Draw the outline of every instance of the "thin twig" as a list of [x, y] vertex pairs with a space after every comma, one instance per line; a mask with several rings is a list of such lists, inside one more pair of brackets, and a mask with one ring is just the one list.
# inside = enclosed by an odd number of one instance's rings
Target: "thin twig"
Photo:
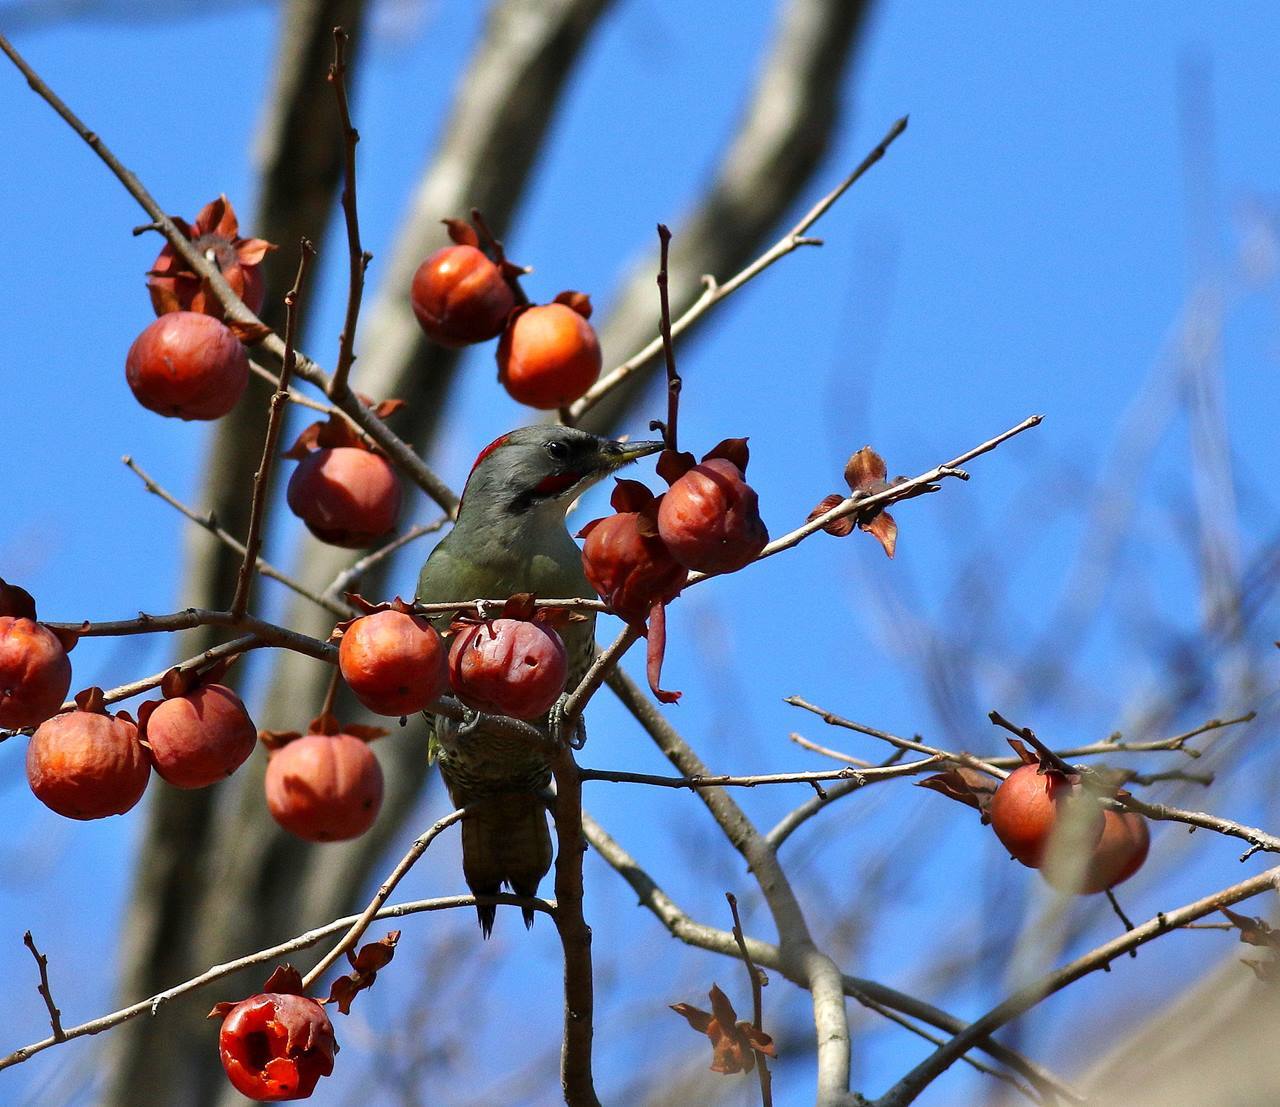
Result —
[[997, 711], [993, 710], [987, 714], [992, 723], [1007, 730], [1031, 746], [1058, 771], [1067, 775], [1073, 775], [1076, 769], [1064, 760], [1062, 756], [1052, 750], [1028, 727], [1020, 727], [1010, 721]]
[[913, 739], [909, 739], [841, 717], [798, 696], [784, 697], [785, 703], [808, 711], [816, 715], [829, 725], [863, 734], [877, 739], [902, 750], [912, 751], [943, 758], [984, 772], [998, 779], [1003, 779], [1009, 773], [997, 767], [995, 763], [964, 752], [948, 751]]
[[617, 663], [633, 643], [641, 636], [641, 631], [629, 624], [609, 647], [599, 653], [581, 681], [564, 703], [563, 716], [567, 724], [579, 717], [591, 697], [615, 669]]
[[846, 754], [833, 748], [824, 746], [810, 740], [795, 732], [791, 732], [788, 736], [789, 740], [802, 747], [837, 761], [863, 768], [872, 768], [872, 762]]
[[[128, 455], [123, 455], [122, 462], [142, 480], [146, 491], [153, 494], [177, 510], [187, 518], [210, 533], [229, 548], [243, 557], [246, 552], [246, 546], [218, 524], [212, 512], [201, 514], [179, 500], [159, 484]], [[272, 565], [261, 557], [256, 559], [256, 568], [259, 573], [277, 581], [298, 594], [341, 618], [348, 618], [353, 612], [348, 606], [333, 598], [315, 593], [300, 582]]]
[[332, 645], [247, 614], [237, 616], [228, 611], [188, 608], [182, 611], [160, 615], [141, 614], [135, 619], [128, 620], [70, 623], [48, 623], [51, 628], [70, 631], [83, 637], [103, 637], [184, 631], [203, 626], [219, 626], [251, 632], [264, 644], [286, 648], [332, 664], [336, 661], [337, 649]]
[[283, 426], [283, 418], [287, 403], [289, 385], [296, 365], [295, 346], [299, 296], [307, 267], [315, 252], [311, 244], [305, 237], [301, 242], [299, 263], [294, 284], [284, 298], [286, 315], [284, 355], [278, 388], [270, 400], [267, 428], [259, 467], [254, 477], [248, 533], [245, 542], [245, 554], [238, 574], [234, 597], [230, 609], [233, 616], [243, 615], [247, 609], [256, 563], [261, 549], [268, 485]]
[[[670, 327], [671, 337], [677, 336], [693, 324], [708, 310], [776, 262], [800, 247], [820, 244], [820, 240], [807, 237], [805, 233], [856, 181], [881, 159], [888, 148], [906, 129], [908, 120], [905, 116], [893, 124], [885, 136], [850, 175], [816, 204], [787, 234], [728, 281], [720, 285], [712, 277], [704, 277], [705, 291]], [[664, 345], [660, 335], [626, 361], [600, 378], [584, 396], [568, 408], [568, 422], [575, 423], [600, 400], [659, 353]]]
[[[1114, 892], [1111, 888], [1106, 888], [1105, 894], [1110, 905], [1113, 911], [1127, 931], [1134, 930], [1134, 925], [1122, 908]], [[1137, 954], [1137, 949], [1131, 949], [1128, 954], [1132, 958], [1136, 958]]]
[[[726, 893], [726, 898], [730, 908], [734, 922], [732, 933], [737, 943], [748, 973], [753, 1002], [753, 1025], [756, 1030], [763, 1033], [762, 989], [765, 982], [764, 974], [754, 963], [750, 954], [742, 927], [736, 897], [731, 893]], [[765, 1056], [759, 1054], [756, 1059], [763, 1107], [772, 1107], [771, 1076]]]
[[54, 1041], [64, 1041], [67, 1036], [61, 1024], [61, 1013], [53, 999], [47, 973], [47, 955], [41, 954], [34, 942], [32, 932], [29, 930], [24, 933], [23, 941], [36, 961], [40, 979], [38, 991], [47, 1007]]
[[951, 759], [940, 754], [920, 760], [894, 766], [860, 769], [849, 766], [842, 769], [754, 775], [715, 775], [703, 777], [668, 776], [612, 770], [581, 769], [580, 774], [582, 781], [600, 781], [638, 784], [675, 789], [696, 789], [720, 787], [754, 787], [764, 785], [810, 783], [825, 781], [847, 781], [855, 788], [881, 780], [917, 774], [927, 769], [936, 767], [940, 761]]
[[668, 258], [671, 233], [668, 227], [660, 223], [657, 228], [660, 244], [660, 262], [656, 280], [659, 292], [660, 306], [660, 333], [666, 366], [667, 384], [667, 419], [663, 429], [663, 438], [667, 450], [678, 451], [678, 412], [682, 381], [676, 367], [672, 336], [668, 283]]
[[472, 809], [463, 807], [436, 821], [430, 828], [417, 838], [380, 887], [365, 909], [328, 953], [303, 978], [304, 989], [310, 989], [343, 953], [353, 948], [375, 919], [397, 885], [410, 870], [436, 837], [451, 825], [467, 817]]
[[[311, 946], [349, 927], [357, 920], [357, 916], [346, 916], [320, 926], [279, 944], [210, 968], [187, 981], [109, 1014], [67, 1029], [63, 1038], [50, 1037], [23, 1047], [0, 1059], [0, 1070], [14, 1066], [63, 1041], [100, 1033], [142, 1015], [156, 1015], [163, 1005], [219, 979], [253, 966], [271, 962]], [[554, 903], [539, 899], [505, 894], [487, 896], [462, 895], [404, 902], [382, 908], [377, 915], [378, 920], [402, 917], [417, 913], [489, 905], [514, 905], [550, 914], [554, 914]]]
[[344, 138], [344, 184], [341, 200], [346, 228], [349, 251], [349, 274], [347, 306], [339, 342], [339, 355], [329, 388], [330, 395], [344, 391], [355, 358], [354, 349], [356, 327], [363, 293], [365, 274], [372, 255], [361, 248], [356, 191], [356, 147], [360, 137], [352, 123], [346, 86], [346, 64], [345, 51], [348, 35], [343, 28], [336, 26], [333, 30], [334, 44], [334, 60], [329, 69], [328, 80], [334, 90]]
[[388, 557], [419, 538], [439, 531], [450, 521], [450, 517], [446, 515], [429, 524], [418, 524], [384, 545], [372, 551], [338, 574], [324, 590], [322, 595], [330, 599], [340, 596], [362, 578], [364, 574]]
[[1280, 881], [1279, 866], [1172, 911], [1159, 913], [1152, 919], [1020, 989], [955, 1035], [907, 1074], [875, 1102], [875, 1107], [906, 1107], [938, 1076], [977, 1041], [1025, 1012], [1049, 996], [1081, 978], [1108, 965], [1116, 958], [1176, 928], [1277, 886]]
[[1125, 808], [1159, 821], [1175, 821], [1198, 827], [1243, 840], [1249, 844], [1251, 848], [1242, 860], [1259, 851], [1280, 852], [1280, 838], [1258, 828], [1207, 813], [1182, 809], [1167, 805], [1147, 803], [1131, 795], [1118, 796], [1116, 801]]
[[[945, 478], [968, 479], [968, 474], [959, 467], [966, 462], [993, 450], [1006, 441], [1040, 424], [1044, 416], [1034, 415], [953, 459], [922, 474], [871, 495], [854, 494], [787, 534], [767, 544], [755, 560], [762, 560], [795, 546], [814, 533], [824, 529], [831, 523], [848, 516], [879, 511], [899, 501], [935, 491], [937, 482]], [[708, 574], [692, 573], [686, 588], [708, 578]]]

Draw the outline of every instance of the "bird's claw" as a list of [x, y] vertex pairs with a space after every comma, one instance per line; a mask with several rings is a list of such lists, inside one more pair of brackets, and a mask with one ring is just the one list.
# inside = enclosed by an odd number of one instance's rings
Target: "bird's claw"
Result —
[[560, 696], [550, 710], [548, 718], [548, 731], [553, 742], [560, 745], [567, 745], [570, 749], [579, 750], [585, 745], [586, 737], [585, 722], [579, 714], [570, 721], [566, 718], [566, 707], [570, 695], [566, 693]]
[[459, 739], [467, 739], [493, 717], [485, 713], [468, 707], [464, 707], [464, 716], [457, 724], [455, 730], [455, 736]]

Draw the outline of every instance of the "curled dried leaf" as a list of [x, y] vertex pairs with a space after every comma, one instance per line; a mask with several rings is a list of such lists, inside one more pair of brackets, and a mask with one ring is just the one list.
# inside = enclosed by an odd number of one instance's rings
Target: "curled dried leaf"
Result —
[[33, 598], [29, 592], [18, 586], [9, 584], [0, 577], [0, 617], [26, 618], [34, 621], [36, 617], [36, 606]]
[[898, 530], [896, 523], [887, 512], [881, 511], [874, 516], [869, 522], [859, 524], [860, 528], [873, 536], [880, 544], [887, 556], [892, 559], [895, 553]]
[[347, 958], [353, 969], [352, 973], [338, 978], [333, 982], [329, 996], [324, 1002], [335, 1003], [343, 1015], [349, 1014], [352, 1001], [358, 993], [371, 987], [376, 980], [377, 972], [389, 964], [393, 957], [396, 944], [400, 936], [400, 931], [392, 931], [380, 940], [365, 945], [356, 953], [347, 952]]
[[1246, 944], [1276, 949], [1280, 947], [1280, 930], [1275, 929], [1260, 917], [1249, 916], [1235, 912], [1225, 907], [1218, 908], [1239, 932], [1241, 941]]
[[884, 489], [887, 472], [887, 467], [883, 458], [869, 446], [864, 446], [849, 458], [844, 471], [844, 478], [852, 492], [862, 492], [870, 494]]
[[709, 993], [712, 1011], [707, 1012], [683, 1003], [671, 1005], [671, 1009], [686, 1019], [694, 1030], [707, 1036], [712, 1043], [713, 1057], [710, 1070], [724, 1074], [754, 1071], [758, 1056], [776, 1057], [776, 1048], [771, 1037], [751, 1024], [738, 1019], [732, 1004], [718, 986], [713, 985]]
[[716, 458], [727, 460], [738, 468], [741, 473], [745, 474], [749, 459], [748, 439], [744, 437], [724, 439], [701, 457], [703, 462]]
[[979, 771], [965, 766], [956, 766], [916, 782], [918, 786], [930, 789], [958, 802], [964, 803], [984, 815], [999, 782]]
[[[806, 522], [811, 522], [819, 518], [845, 501], [845, 497], [834, 493], [825, 497], [811, 510], [806, 518]], [[821, 528], [827, 533], [837, 537], [844, 537], [852, 533], [855, 523], [849, 515], [830, 521]]]
[[658, 456], [656, 466], [657, 474], [670, 485], [674, 483], [697, 464], [693, 454], [686, 452], [679, 452], [669, 449], [664, 449]]
[[616, 478], [615, 487], [609, 502], [616, 512], [631, 512], [640, 513], [655, 510], [657, 501], [652, 491], [641, 482], [628, 479]]
[[258, 738], [261, 744], [269, 751], [273, 752], [283, 747], [289, 743], [302, 737], [301, 733], [297, 731], [279, 731], [263, 729], [259, 731]]
[[660, 687], [662, 665], [665, 657], [666, 640], [665, 603], [657, 602], [650, 609], [647, 631], [646, 668], [648, 681], [650, 689], [659, 702], [666, 704], [676, 703], [682, 697], [682, 692], [665, 690]]
[[590, 319], [593, 309], [589, 295], [578, 291], [567, 290], [560, 293], [555, 297], [553, 302], [562, 304], [569, 307], [585, 319]]
[[457, 219], [447, 218], [442, 220], [452, 241], [458, 245], [464, 245], [479, 248], [480, 240], [474, 228], [466, 221]]
[[284, 994], [304, 994], [302, 974], [291, 964], [285, 963], [276, 967], [264, 984], [263, 991]]
[[75, 695], [74, 700], [78, 708], [82, 711], [100, 714], [107, 714], [104, 690], [97, 686], [91, 686], [81, 691]]

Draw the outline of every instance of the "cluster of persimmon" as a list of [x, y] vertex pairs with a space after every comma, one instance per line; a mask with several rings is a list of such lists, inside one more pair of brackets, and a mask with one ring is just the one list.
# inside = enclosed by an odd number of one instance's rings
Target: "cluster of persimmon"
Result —
[[444, 638], [426, 618], [398, 598], [386, 605], [370, 605], [357, 596], [349, 597], [369, 612], [338, 626], [339, 666], [344, 680], [361, 703], [374, 714], [395, 717], [422, 711], [449, 691], [473, 710], [529, 720], [546, 714], [564, 690], [568, 674], [567, 653], [553, 624], [563, 613], [534, 609], [531, 596], [524, 595], [508, 599], [499, 618], [485, 619], [466, 617], [453, 620]]
[[[222, 305], [198, 275], [188, 269], [169, 243], [164, 246], [148, 274], [147, 286], [157, 319], [138, 334], [126, 357], [126, 379], [140, 404], [161, 415], [189, 420], [214, 420], [226, 415], [236, 406], [248, 383], [249, 361], [243, 342], [262, 338], [238, 323], [225, 323]], [[224, 195], [204, 206], [192, 226], [175, 217], [173, 221], [199, 252], [218, 268], [232, 289], [256, 315], [266, 295], [260, 268], [264, 256], [275, 247], [262, 239], [241, 239], [234, 209]]]
[[757, 493], [744, 479], [749, 456], [746, 438], [721, 441], [698, 462], [691, 455], [666, 449], [659, 458], [658, 471], [671, 487], [659, 497], [638, 481], [618, 479], [610, 502], [616, 513], [588, 523], [582, 530], [584, 574], [611, 610], [626, 622], [648, 635], [649, 682], [661, 702], [674, 703], [681, 694], [659, 688], [660, 667], [665, 646], [665, 606], [679, 595], [692, 571], [715, 574], [737, 571], [756, 559], [768, 541], [768, 531], [760, 516]]
[[[141, 405], [162, 415], [190, 420], [214, 420], [226, 415], [237, 405], [249, 381], [249, 358], [244, 344], [260, 340], [267, 330], [224, 320], [224, 307], [199, 276], [187, 269], [170, 244], [164, 246], [148, 274], [148, 288], [157, 319], [144, 329], [131, 346], [126, 359], [126, 380]], [[308, 427], [285, 456], [300, 461], [288, 484], [287, 505], [321, 541], [348, 548], [365, 548], [394, 529], [401, 503], [400, 482], [389, 461], [344, 417], [335, 415], [327, 422]], [[256, 315], [266, 298], [260, 263], [274, 245], [259, 239], [241, 239], [233, 206], [223, 195], [203, 208], [192, 226], [175, 217], [177, 226], [221, 273], [231, 288]], [[375, 405], [360, 397], [382, 419], [403, 405], [397, 400]]]
[[1022, 742], [1012, 738], [1009, 743], [1023, 763], [996, 786], [976, 770], [957, 768], [921, 782], [978, 810], [1009, 854], [1023, 865], [1038, 870], [1047, 882], [1059, 890], [1074, 894], [1094, 894], [1109, 890], [1136, 874], [1146, 859], [1150, 843], [1149, 827], [1143, 815], [1113, 806], [1116, 789], [1101, 789], [1077, 771], [1066, 772], [1060, 761], [1028, 750]]
[[519, 277], [529, 271], [506, 260], [500, 245], [486, 232], [483, 243], [475, 227], [459, 220], [444, 220], [453, 244], [435, 252], [420, 265], [413, 278], [410, 295], [412, 308], [427, 337], [438, 344], [455, 349], [499, 338], [496, 356], [500, 383], [516, 401], [535, 408], [554, 411], [582, 397], [596, 381], [602, 365], [601, 347], [594, 329], [588, 321], [593, 310], [588, 296], [580, 292], [564, 291], [548, 304], [529, 305], [519, 285]]

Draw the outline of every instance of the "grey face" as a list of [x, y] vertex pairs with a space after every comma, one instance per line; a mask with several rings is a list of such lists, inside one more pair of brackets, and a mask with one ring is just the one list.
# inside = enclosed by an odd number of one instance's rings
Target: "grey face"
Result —
[[573, 428], [553, 426], [535, 426], [518, 429], [495, 441], [479, 455], [464, 492], [464, 503], [474, 493], [481, 501], [492, 504], [501, 503], [510, 511], [520, 514], [557, 501], [566, 505], [586, 488], [631, 461], [662, 449], [662, 442], [616, 442]]

